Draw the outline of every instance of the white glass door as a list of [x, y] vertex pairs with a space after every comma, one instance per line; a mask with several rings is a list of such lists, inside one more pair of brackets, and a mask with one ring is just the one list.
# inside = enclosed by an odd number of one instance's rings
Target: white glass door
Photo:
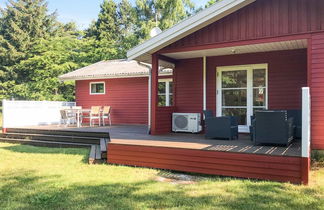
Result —
[[267, 108], [267, 64], [259, 64], [257, 65], [235, 66], [218, 67], [217, 70], [217, 116], [234, 116], [238, 117], [239, 127], [239, 132], [249, 132], [249, 126], [251, 123], [250, 116], [253, 116], [254, 111]]

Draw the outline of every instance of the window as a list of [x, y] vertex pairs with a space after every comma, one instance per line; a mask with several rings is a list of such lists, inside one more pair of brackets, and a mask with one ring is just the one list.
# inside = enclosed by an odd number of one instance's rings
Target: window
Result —
[[160, 79], [158, 85], [158, 106], [172, 106], [173, 104], [173, 86], [172, 79]]
[[90, 85], [90, 95], [96, 95], [105, 94], [105, 82], [91, 82]]

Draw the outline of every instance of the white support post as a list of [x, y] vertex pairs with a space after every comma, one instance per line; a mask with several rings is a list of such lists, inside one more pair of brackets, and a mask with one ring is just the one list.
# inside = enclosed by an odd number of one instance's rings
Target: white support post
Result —
[[152, 70], [153, 69], [149, 68], [149, 72], [148, 87], [148, 133], [150, 133], [151, 125], [151, 91], [152, 83], [151, 85], [152, 75]]
[[206, 56], [204, 56], [203, 59], [203, 110], [206, 110], [207, 109], [206, 96], [207, 98], [206, 91], [206, 84], [207, 86], [206, 81]]
[[308, 158], [310, 155], [310, 150], [311, 130], [311, 100], [310, 91], [309, 87], [303, 87], [302, 90], [302, 144], [301, 148], [302, 152], [302, 157], [304, 157]]

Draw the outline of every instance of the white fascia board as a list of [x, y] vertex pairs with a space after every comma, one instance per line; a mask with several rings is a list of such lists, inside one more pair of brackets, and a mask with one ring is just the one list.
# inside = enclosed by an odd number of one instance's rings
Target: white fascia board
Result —
[[[116, 75], [108, 76], [110, 75], [102, 76], [96, 76], [90, 77], [92, 76], [84, 77], [69, 77], [59, 78], [60, 81], [70, 81], [87, 80], [93, 80], [106, 79], [110, 79], [127, 78], [134, 78], [145, 77], [149, 77], [149, 75], [147, 74], [138, 74], [136, 75]], [[172, 74], [172, 72], [166, 72], [164, 73], [159, 73], [161, 77], [162, 76], [171, 76]]]
[[127, 54], [128, 59], [132, 60], [136, 60], [145, 54], [151, 54], [184, 37], [224, 17], [257, 0], [224, 0], [204, 10], [191, 17], [188, 18], [154, 37], [143, 43], [128, 51]]

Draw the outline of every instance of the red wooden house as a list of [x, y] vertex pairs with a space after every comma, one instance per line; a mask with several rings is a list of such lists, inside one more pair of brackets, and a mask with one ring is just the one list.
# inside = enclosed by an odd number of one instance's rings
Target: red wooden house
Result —
[[[301, 109], [301, 87], [310, 87], [312, 98], [312, 149], [324, 149], [324, 101], [323, 97], [324, 87], [324, 1], [320, 0], [223, 0], [154, 37], [129, 51], [128, 58], [152, 64], [152, 123], [151, 130], [152, 134], [158, 134], [170, 132], [171, 128], [171, 112], [196, 112], [200, 113], [205, 109], [210, 109], [219, 115], [225, 115], [231, 112], [241, 116], [241, 131], [245, 131], [250, 122], [248, 116], [255, 110], [263, 108], [274, 109]], [[235, 95], [245, 94], [247, 101], [230, 107], [225, 106], [222, 102], [222, 88], [220, 84], [223, 76], [228, 69], [235, 72], [251, 84], [246, 87], [238, 87], [241, 92]], [[173, 106], [167, 108], [158, 106], [157, 99], [158, 94], [157, 89], [158, 82], [157, 68], [165, 63], [171, 63], [175, 65], [173, 76], [175, 93]], [[265, 78], [262, 92], [256, 92], [253, 83], [253, 78]], [[239, 90], [226, 90], [232, 94]]]
[[[59, 78], [64, 81], [71, 80], [76, 82], [75, 95], [77, 106], [81, 106], [84, 108], [89, 108], [92, 106], [111, 106], [111, 116], [113, 124], [142, 124], [146, 125], [148, 122], [148, 113], [149, 71], [150, 65], [142, 65], [135, 61], [119, 60], [111, 60], [109, 61], [102, 61], [60, 76]], [[160, 105], [167, 105], [169, 102], [169, 89], [165, 88], [172, 83], [172, 69], [164, 69], [160, 71]]]
[[[297, 183], [308, 183], [309, 159], [308, 143], [311, 138], [311, 149], [324, 149], [324, 39], [324, 1], [320, 0], [223, 0], [128, 51], [128, 58], [134, 60], [151, 64], [151, 135], [165, 134], [171, 132], [172, 112], [201, 113], [205, 109], [213, 110], [217, 116], [234, 114], [240, 117], [240, 132], [246, 132], [251, 122], [249, 117], [256, 109], [303, 109], [303, 132], [301, 152], [301, 157], [278, 157], [263, 155], [210, 151], [185, 148], [171, 148], [167, 146], [158, 147], [154, 144], [146, 145], [136, 145], [132, 142], [125, 145], [121, 142], [111, 142], [108, 148], [108, 162], [120, 164], [144, 166], [184, 171], [244, 177], [289, 181]], [[173, 105], [165, 107], [158, 106], [158, 68], [174, 65], [173, 76]], [[235, 74], [237, 87], [225, 88], [220, 85], [228, 72]], [[309, 87], [311, 98], [311, 107], [306, 97], [302, 99], [302, 87]], [[236, 104], [228, 105], [223, 102], [230, 97]], [[244, 85], [240, 84], [242, 80], [246, 81]]]

